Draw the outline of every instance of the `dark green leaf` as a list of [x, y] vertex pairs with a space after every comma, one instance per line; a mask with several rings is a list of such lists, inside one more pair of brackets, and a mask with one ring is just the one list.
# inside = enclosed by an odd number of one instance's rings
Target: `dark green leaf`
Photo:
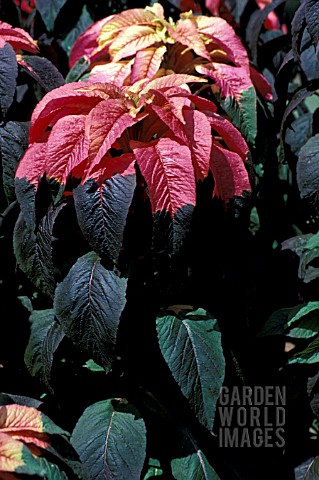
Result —
[[16, 59], [16, 55], [12, 47], [8, 42], [2, 47], [0, 49], [0, 109], [3, 117], [6, 117], [7, 112], [11, 105], [14, 97], [16, 85], [16, 81], [18, 73], [18, 68]]
[[92, 24], [93, 20], [88, 11], [86, 5], [84, 5], [81, 15], [77, 23], [73, 29], [69, 31], [67, 35], [61, 42], [61, 44], [67, 55], [69, 55], [74, 43], [80, 35], [85, 30]]
[[300, 47], [302, 35], [306, 25], [305, 14], [305, 2], [301, 2], [300, 6], [295, 13], [291, 23], [292, 45], [292, 49], [295, 61], [299, 61], [300, 51]]
[[3, 187], [8, 203], [12, 202], [15, 198], [15, 189], [14, 178], [17, 166], [28, 145], [28, 138], [29, 122], [21, 122], [9, 121], [9, 122], [0, 127], [0, 144], [2, 164], [3, 174]]
[[319, 133], [309, 139], [305, 145], [300, 149], [298, 161], [297, 166], [297, 182], [301, 197], [302, 198], [308, 197], [314, 194], [317, 194], [319, 189]]
[[313, 80], [319, 77], [319, 52], [311, 42], [309, 32], [305, 30], [302, 37], [301, 47], [300, 60], [301, 67], [307, 78], [307, 80]]
[[234, 17], [236, 23], [240, 23], [240, 19], [248, 3], [248, 0], [229, 0], [226, 2], [227, 8], [229, 8], [231, 12]]
[[305, 317], [314, 312], [317, 312], [317, 316], [319, 316], [319, 302], [309, 302], [305, 305], [300, 308], [295, 314], [289, 317], [287, 325], [290, 327], [299, 320], [304, 317]]
[[176, 480], [185, 480], [186, 478], [200, 480], [219, 480], [220, 478], [215, 471], [208, 462], [205, 456], [199, 448], [196, 452], [184, 457], [174, 459], [171, 461], [172, 471], [173, 475]]
[[31, 333], [24, 357], [25, 363], [31, 375], [39, 378], [52, 394], [53, 392], [50, 384], [51, 370], [54, 354], [63, 338], [64, 333], [62, 328], [55, 319], [54, 312], [51, 308], [50, 310], [45, 310], [33, 311], [30, 317], [31, 327]]
[[69, 83], [77, 81], [81, 78], [81, 80], [84, 80], [82, 76], [87, 70], [90, 65], [90, 61], [86, 56], [82, 56], [72, 68], [69, 72], [66, 77], [66, 83]]
[[86, 361], [85, 366], [87, 368], [91, 371], [94, 372], [105, 372], [104, 368], [103, 368], [99, 365], [95, 363], [92, 359], [88, 359], [90, 360]]
[[319, 15], [318, 0], [307, 0], [303, 3], [305, 3], [305, 16], [308, 30], [312, 40], [314, 46], [316, 49], [319, 39]]
[[118, 325], [126, 301], [125, 297], [127, 282], [126, 278], [121, 278], [113, 271], [108, 270], [101, 265], [100, 259], [94, 252], [90, 252], [77, 260], [65, 278], [57, 287], [54, 302], [55, 313], [65, 332], [80, 349], [88, 354], [99, 364], [109, 371], [113, 361]]
[[148, 465], [148, 469], [146, 474], [143, 478], [143, 480], [151, 480], [157, 477], [161, 477], [164, 478], [163, 475], [163, 471], [160, 464], [159, 460], [151, 458], [149, 458]]
[[313, 337], [319, 333], [319, 324], [318, 320], [319, 316], [319, 302], [309, 302], [305, 305], [299, 305], [295, 307], [282, 309], [276, 311], [269, 317], [258, 336], [282, 335], [294, 338], [303, 338], [305, 339]]
[[310, 405], [312, 409], [312, 410], [319, 420], [319, 371], [318, 373], [313, 376], [314, 377], [309, 377], [307, 383], [307, 390], [308, 396], [310, 400]]
[[31, 77], [35, 79], [43, 89], [47, 92], [64, 85], [65, 81], [62, 75], [58, 70], [47, 58], [44, 57], [25, 55], [21, 57], [23, 63], [20, 63], [21, 68], [28, 73]]
[[76, 425], [71, 438], [71, 442], [78, 454], [81, 460], [87, 467], [90, 472], [92, 480], [140, 480], [141, 473], [146, 455], [146, 431], [144, 422], [136, 408], [125, 400], [110, 399], [93, 404], [86, 409]]
[[220, 478], [212, 467], [191, 433], [184, 427], [181, 425], [177, 432], [176, 443], [176, 452], [174, 457], [171, 461], [172, 472], [174, 479], [179, 480], [191, 479], [198, 480], [220, 480]]
[[35, 199], [36, 191], [35, 186], [31, 183], [25, 178], [15, 178], [15, 191], [20, 207], [22, 213], [28, 229], [34, 231], [36, 223], [35, 206]]
[[272, 313], [265, 323], [258, 335], [259, 337], [275, 335], [283, 335], [286, 330], [287, 326], [288, 319], [290, 314], [293, 310], [293, 308], [283, 308]]
[[223, 99], [221, 99], [221, 104], [222, 106], [230, 117], [235, 126], [240, 130], [247, 141], [254, 144], [257, 132], [256, 99], [256, 92], [253, 86], [242, 91], [241, 94], [240, 102], [230, 95]]
[[246, 31], [246, 41], [247, 41], [251, 51], [252, 62], [257, 65], [257, 54], [258, 40], [264, 23], [269, 13], [276, 9], [280, 5], [286, 0], [274, 0], [261, 10], [257, 10], [251, 15]]
[[56, 465], [47, 461], [44, 457], [38, 457], [40, 466], [45, 470], [45, 479], [48, 480], [68, 480], [68, 478], [65, 472], [61, 471], [60, 468]]
[[313, 460], [309, 467], [309, 468], [304, 478], [304, 480], [316, 480], [318, 479], [319, 463], [319, 456], [316, 456]]
[[63, 7], [67, 0], [37, 0], [36, 7], [39, 12], [48, 31], [52, 31], [54, 26], [55, 21], [62, 7]]
[[291, 100], [287, 106], [284, 112], [281, 124], [280, 133], [280, 160], [283, 161], [284, 159], [284, 144], [285, 134], [287, 126], [287, 121], [289, 117], [295, 108], [299, 106], [303, 101], [319, 89], [319, 81], [318, 79], [311, 82], [305, 87], [301, 88], [295, 92]]
[[309, 113], [305, 113], [292, 122], [290, 126], [287, 129], [285, 139], [285, 143], [288, 144], [292, 152], [297, 156], [301, 148], [312, 135], [312, 115]]
[[289, 364], [293, 364], [297, 363], [304, 364], [309, 364], [318, 363], [319, 361], [319, 336], [317, 336], [305, 349], [299, 352], [296, 352], [293, 356], [289, 358], [288, 363]]
[[0, 406], [14, 404], [31, 407], [38, 409], [42, 404], [43, 402], [33, 398], [24, 396], [8, 394], [9, 393], [0, 393]]
[[117, 262], [120, 251], [122, 247], [123, 234], [126, 223], [127, 216], [132, 200], [136, 184], [136, 174], [126, 175], [117, 174], [100, 185], [90, 178], [84, 185], [79, 185], [74, 191], [74, 199], [79, 225], [84, 235], [94, 250], [102, 257], [104, 257], [113, 263]]
[[29, 227], [23, 214], [21, 213], [15, 226], [14, 233], [14, 252], [18, 263], [21, 269], [38, 288], [49, 296], [53, 296], [55, 285], [53, 261], [52, 260], [52, 234], [55, 221], [59, 213], [65, 204], [61, 203], [58, 207], [51, 207], [46, 215], [42, 219], [36, 232]]
[[162, 353], [175, 379], [201, 423], [211, 431], [213, 427], [216, 405], [224, 378], [225, 364], [221, 343], [221, 335], [218, 328], [216, 319], [212, 318], [204, 309], [198, 310], [177, 315], [172, 312], [158, 317], [156, 322], [159, 342]]

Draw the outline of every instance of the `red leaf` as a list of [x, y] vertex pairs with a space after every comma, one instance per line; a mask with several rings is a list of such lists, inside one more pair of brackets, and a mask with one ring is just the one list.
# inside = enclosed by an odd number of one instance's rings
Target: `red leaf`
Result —
[[90, 73], [89, 82], [99, 82], [112, 83], [119, 87], [123, 85], [126, 79], [130, 76], [132, 65], [134, 60], [129, 60], [131, 61], [114, 62], [98, 65], [93, 67]]
[[221, 147], [219, 143], [215, 141], [212, 146], [211, 153], [210, 167], [214, 178], [215, 183], [214, 194], [222, 199], [224, 203], [228, 203], [233, 197], [242, 195], [243, 191], [250, 191], [251, 189], [247, 171], [241, 158], [237, 153], [229, 151]]
[[175, 28], [174, 28], [168, 24], [167, 29], [170, 35], [175, 41], [180, 43], [186, 46], [191, 49], [199, 56], [205, 58], [210, 61], [211, 59], [210, 55], [206, 48], [204, 43], [194, 23], [191, 19], [182, 19], [177, 22]]
[[205, 114], [201, 112], [187, 108], [183, 110], [185, 121], [185, 130], [189, 141], [189, 145], [191, 149], [196, 179], [201, 180], [208, 176], [209, 169], [211, 148], [212, 144], [211, 127], [209, 122]]
[[135, 58], [132, 70], [131, 77], [131, 84], [143, 79], [146, 78], [152, 79], [159, 69], [164, 55], [167, 49], [164, 45], [160, 47], [153, 47], [142, 50], [137, 52]]
[[[199, 33], [200, 33], [211, 39], [225, 52], [226, 52], [230, 60], [234, 62], [238, 66], [244, 68], [248, 73], [249, 69], [249, 61], [247, 52], [234, 30], [224, 19], [217, 17], [197, 16], [196, 21]], [[212, 61], [214, 58], [214, 54], [212, 51]]]
[[189, 95], [188, 97], [192, 102], [199, 110], [207, 115], [210, 115], [216, 112], [217, 112], [217, 108], [215, 104], [212, 102], [204, 98], [196, 96], [197, 95]]
[[152, 109], [156, 114], [169, 128], [173, 135], [177, 137], [187, 144], [188, 143], [188, 139], [185, 132], [184, 123], [184, 119], [182, 115], [180, 115], [174, 104], [174, 101], [165, 94], [167, 92], [163, 92], [156, 90], [151, 92], [153, 95], [153, 100], [151, 106]]
[[252, 82], [245, 68], [243, 67], [237, 67], [213, 62], [206, 65], [198, 65], [195, 70], [202, 75], [206, 75], [214, 80], [219, 87], [220, 87], [222, 96], [225, 97], [232, 96], [238, 101], [242, 95], [242, 91], [252, 87]]
[[27, 32], [20, 28], [13, 28], [10, 24], [0, 21], [0, 45], [6, 42], [10, 43], [15, 51], [24, 50], [35, 54], [39, 53], [38, 49], [37, 44]]
[[196, 188], [190, 148], [171, 138], [163, 138], [146, 144], [132, 141], [131, 144], [137, 162], [149, 188], [151, 204], [153, 213], [160, 211], [169, 212], [172, 219], [177, 211], [187, 205], [195, 206], [196, 200]]
[[89, 144], [88, 140], [85, 136], [85, 123], [86, 117], [82, 115], [69, 116], [59, 119], [53, 128], [48, 140], [46, 154], [46, 161], [45, 170], [48, 178], [54, 178], [60, 183], [65, 185], [71, 170], [88, 157]]
[[253, 83], [257, 91], [265, 100], [269, 100], [269, 101], [273, 100], [273, 94], [271, 86], [266, 79], [254, 66], [250, 65], [250, 75]]
[[216, 113], [213, 113], [209, 115], [208, 119], [211, 125], [216, 132], [221, 135], [223, 140], [226, 144], [228, 148], [240, 155], [243, 160], [247, 160], [247, 157], [249, 150], [248, 146], [245, 140], [239, 131], [230, 121]]
[[43, 177], [46, 156], [47, 144], [48, 132], [42, 136], [41, 141], [30, 144], [24, 155], [20, 161], [16, 173], [16, 178], [25, 178], [32, 184], [37, 188], [39, 180], [39, 177]]
[[89, 168], [83, 181], [89, 178], [95, 170], [99, 169], [99, 163], [102, 158], [126, 129], [131, 126], [140, 121], [140, 117], [133, 117], [124, 106], [122, 100], [116, 99], [110, 99], [101, 102], [91, 111], [86, 121], [86, 134], [90, 142], [89, 155], [88, 153]]
[[53, 126], [59, 118], [67, 115], [82, 114], [87, 114], [97, 103], [110, 97], [118, 97], [123, 96], [121, 92], [115, 85], [111, 85], [99, 83], [91, 85], [86, 82], [77, 82], [64, 85], [46, 94], [36, 107], [32, 115], [29, 136], [29, 142], [31, 143], [37, 140], [42, 134], [48, 126]]
[[94, 179], [97, 183], [101, 183], [108, 179], [111, 179], [114, 175], [118, 174], [123, 176], [134, 175], [136, 174], [135, 167], [135, 157], [133, 153], [127, 153], [117, 157], [113, 157], [106, 155], [101, 163], [100, 168], [93, 173], [90, 177]]
[[[101, 31], [105, 23], [111, 21], [114, 17], [113, 15], [106, 18], [100, 20], [94, 23], [87, 28], [78, 38], [75, 42], [70, 53], [69, 61], [69, 65], [70, 69], [74, 66], [81, 57], [85, 56], [89, 58], [92, 63], [96, 58], [104, 53], [103, 49], [94, 55], [94, 51], [98, 48], [98, 39]], [[107, 51], [106, 47], [105, 51]]]
[[148, 142], [155, 138], [160, 138], [168, 131], [168, 127], [163, 121], [159, 119], [158, 115], [150, 107], [145, 109], [148, 113], [148, 117], [143, 121], [141, 132], [138, 139], [143, 139], [144, 142]]
[[219, 14], [219, 9], [221, 1], [222, 0], [206, 0], [205, 2], [205, 6], [209, 11], [212, 15], [218, 16]]

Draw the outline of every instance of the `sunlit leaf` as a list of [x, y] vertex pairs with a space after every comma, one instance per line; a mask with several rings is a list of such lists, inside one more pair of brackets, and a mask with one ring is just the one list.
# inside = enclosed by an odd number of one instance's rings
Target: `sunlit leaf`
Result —
[[154, 47], [146, 48], [137, 52], [135, 58], [132, 70], [131, 77], [131, 82], [132, 84], [136, 82], [145, 78], [152, 79], [156, 73], [159, 69], [165, 53], [166, 53], [166, 48], [164, 45], [160, 47]]
[[190, 149], [186, 146], [181, 144], [176, 140], [168, 138], [165, 138], [145, 144], [138, 142], [131, 142], [136, 160], [147, 183], [149, 189], [153, 213], [160, 211], [168, 211], [173, 219], [176, 212], [185, 205], [195, 205], [196, 197], [194, 173]]
[[256, 94], [249, 75], [244, 67], [236, 67], [229, 65], [216, 63], [212, 63], [205, 66], [199, 65], [195, 68], [198, 72], [211, 78], [215, 81], [220, 90], [223, 101], [222, 105], [226, 111], [231, 117], [233, 122], [241, 131], [248, 141], [254, 143], [257, 131], [256, 102]]
[[130, 56], [143, 49], [151, 46], [155, 43], [161, 40], [159, 36], [156, 31], [152, 27], [148, 26], [134, 26], [136, 25], [128, 27], [120, 33], [114, 40], [109, 48], [109, 53], [113, 61], [118, 61], [126, 57]]
[[201, 57], [206, 58], [209, 62], [211, 59], [210, 54], [206, 49], [205, 44], [202, 39], [194, 23], [191, 19], [182, 19], [177, 22], [175, 27], [167, 25], [167, 28], [171, 36], [175, 41], [179, 42], [187, 47], [192, 49], [195, 53]]
[[3, 472], [16, 472], [17, 474], [36, 475], [43, 477], [45, 473], [45, 471], [27, 447], [21, 442], [0, 431], [0, 474]]

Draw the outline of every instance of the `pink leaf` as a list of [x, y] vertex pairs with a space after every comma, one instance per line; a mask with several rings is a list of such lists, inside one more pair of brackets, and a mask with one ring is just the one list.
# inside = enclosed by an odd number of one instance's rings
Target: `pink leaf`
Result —
[[195, 206], [196, 198], [196, 190], [194, 174], [190, 149], [176, 140], [169, 138], [164, 138], [145, 144], [138, 142], [131, 142], [131, 146], [142, 174], [145, 179], [149, 189], [153, 214], [159, 211], [169, 212], [172, 219], [178, 210], [187, 205]]
[[[198, 16], [196, 18], [199, 33], [200, 33], [213, 40], [222, 50], [226, 52], [230, 60], [234, 62], [238, 66], [244, 68], [249, 72], [249, 61], [247, 52], [234, 30], [224, 19], [218, 17]], [[212, 51], [212, 59], [214, 58]]]
[[45, 133], [39, 141], [29, 145], [24, 155], [20, 161], [16, 173], [16, 178], [25, 178], [32, 184], [37, 188], [39, 181], [39, 177], [42, 177], [44, 173], [47, 145], [47, 139], [49, 134]]
[[74, 116], [67, 116], [60, 119], [54, 126], [48, 140], [46, 155], [47, 160], [45, 169], [48, 178], [54, 178], [60, 183], [65, 185], [68, 177], [74, 167], [75, 167], [88, 157], [89, 142], [85, 137], [85, 121], [86, 117], [83, 115], [76, 115]]
[[221, 1], [222, 0], [206, 0], [205, 2], [205, 6], [209, 11], [212, 15], [218, 16], [219, 14], [219, 9]]
[[184, 117], [179, 118], [174, 105], [173, 101], [162, 92], [157, 90], [153, 92], [154, 96], [151, 106], [152, 109], [156, 114], [169, 128], [173, 134], [187, 144], [188, 140], [185, 132], [184, 123]]
[[237, 153], [229, 151], [221, 147], [217, 141], [212, 144], [210, 166], [215, 182], [214, 194], [222, 199], [223, 202], [227, 204], [234, 196], [240, 196], [245, 191], [250, 191], [251, 188], [247, 171], [241, 158]]
[[215, 62], [205, 65], [199, 65], [196, 67], [196, 71], [213, 79], [220, 88], [222, 97], [226, 97], [230, 96], [235, 98], [236, 100], [240, 100], [243, 91], [253, 86], [249, 75], [244, 67], [236, 67], [224, 64], [220, 64]]
[[22, 50], [37, 54], [38, 50], [37, 43], [27, 32], [20, 28], [13, 28], [10, 24], [0, 21], [0, 40], [6, 42], [10, 43], [15, 51]]
[[91, 111], [86, 120], [86, 134], [90, 141], [90, 145], [88, 157], [89, 165], [84, 181], [91, 176], [93, 172], [99, 168], [99, 163], [102, 158], [126, 129], [139, 121], [140, 117], [133, 117], [123, 105], [122, 101], [118, 99], [110, 99], [101, 102]]
[[87, 113], [99, 102], [110, 97], [117, 98], [123, 95], [115, 85], [110, 85], [99, 83], [91, 85], [86, 82], [76, 82], [64, 85], [46, 94], [33, 111], [29, 135], [29, 142], [31, 143], [35, 141], [40, 137], [47, 127], [54, 125], [58, 119], [66, 115], [83, 114]]
[[134, 64], [132, 69], [131, 78], [131, 84], [143, 79], [146, 78], [152, 79], [159, 69], [164, 55], [167, 50], [165, 46], [162, 46], [157, 48], [155, 47], [148, 48], [137, 52], [135, 57]]
[[70, 53], [69, 61], [69, 65], [70, 69], [74, 66], [81, 57], [85, 56], [90, 59], [91, 63], [99, 56], [103, 54], [105, 50], [107, 52], [106, 46], [105, 49], [100, 51], [94, 55], [93, 52], [97, 49], [98, 45], [98, 39], [101, 31], [105, 23], [111, 21], [114, 16], [113, 15], [98, 21], [89, 26], [77, 39], [74, 44]]
[[136, 174], [135, 167], [135, 158], [134, 154], [130, 153], [126, 153], [118, 157], [113, 157], [106, 155], [100, 165], [100, 168], [95, 171], [90, 177], [95, 180], [98, 184], [102, 184], [105, 180], [110, 179], [117, 174], [124, 176]]
[[154, 29], [150, 26], [134, 26], [136, 25], [125, 28], [122, 32], [121, 31], [109, 47], [109, 51], [112, 61], [118, 61], [128, 56], [135, 55], [138, 51], [146, 48], [161, 40], [159, 36]]
[[119, 87], [123, 85], [126, 79], [130, 76], [133, 60], [129, 60], [131, 61], [114, 62], [98, 65], [92, 68], [90, 73], [89, 82], [99, 82], [112, 83]]
[[148, 116], [143, 122], [141, 131], [138, 139], [143, 139], [144, 142], [148, 142], [155, 138], [159, 138], [163, 136], [168, 131], [168, 127], [158, 116], [151, 107], [145, 109], [148, 113]]
[[194, 23], [191, 19], [180, 19], [176, 24], [175, 28], [167, 24], [167, 29], [170, 35], [176, 42], [180, 42], [181, 44], [186, 46], [191, 49], [199, 56], [205, 58], [210, 61], [211, 59], [210, 55], [206, 49], [205, 45]]
[[230, 121], [216, 113], [212, 113], [208, 118], [209, 121], [214, 130], [221, 136], [223, 140], [226, 144], [228, 148], [237, 153], [243, 160], [247, 160], [247, 157], [249, 150], [248, 146], [245, 140], [242, 136], [240, 132]]
[[185, 108], [183, 112], [185, 120], [185, 129], [189, 142], [192, 153], [194, 167], [196, 179], [203, 180], [208, 174], [209, 170], [210, 156], [212, 143], [211, 128], [210, 124], [205, 114], [199, 111], [193, 110], [189, 108]]
[[157, 78], [149, 82], [143, 89], [140, 93], [141, 95], [146, 93], [151, 89], [158, 89], [177, 86], [177, 87], [188, 83], [199, 82], [197, 83], [206, 82], [206, 80], [192, 75], [182, 74], [172, 74]]
[[266, 79], [254, 66], [250, 65], [250, 75], [253, 83], [257, 91], [265, 100], [269, 100], [269, 101], [273, 100], [273, 94], [271, 86]]

